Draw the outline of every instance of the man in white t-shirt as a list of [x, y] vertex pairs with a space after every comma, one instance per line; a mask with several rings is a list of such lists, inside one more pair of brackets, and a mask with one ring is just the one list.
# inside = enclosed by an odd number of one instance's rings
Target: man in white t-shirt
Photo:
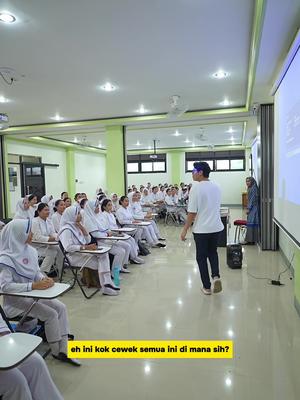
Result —
[[[196, 257], [199, 268], [201, 278], [203, 285], [203, 293], [208, 295], [220, 292], [222, 288], [219, 271], [219, 262], [217, 250], [218, 237], [220, 232], [224, 229], [220, 216], [221, 196], [221, 192], [218, 186], [209, 180], [209, 175], [211, 171], [207, 162], [195, 162], [192, 174], [194, 182], [189, 195], [188, 214], [187, 221], [181, 234], [181, 240], [185, 240], [187, 232], [193, 223], [193, 233], [196, 246]], [[211, 268], [211, 273], [213, 282], [211, 283], [209, 275], [207, 259], [209, 260]]]

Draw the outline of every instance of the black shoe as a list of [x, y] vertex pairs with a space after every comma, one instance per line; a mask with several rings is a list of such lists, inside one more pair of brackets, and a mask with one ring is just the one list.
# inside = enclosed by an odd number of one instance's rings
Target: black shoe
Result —
[[45, 274], [49, 277], [52, 278], [54, 278], [58, 276], [58, 275], [56, 271], [54, 270], [51, 271]]
[[61, 352], [57, 355], [52, 354], [53, 358], [54, 358], [62, 362], [68, 363], [74, 366], [78, 366], [77, 367], [81, 366], [81, 365], [80, 361], [76, 359], [68, 358], [66, 354]]
[[105, 284], [104, 286], [111, 289], [116, 290], [120, 290], [120, 288], [116, 286], [114, 286], [110, 284]]
[[166, 241], [166, 238], [159, 237], [161, 238], [157, 239], [160, 241]]
[[75, 336], [72, 334], [68, 334], [68, 340], [72, 341], [75, 340]]
[[166, 246], [166, 244], [160, 243], [158, 243], [157, 246], [161, 248], [167, 247]]

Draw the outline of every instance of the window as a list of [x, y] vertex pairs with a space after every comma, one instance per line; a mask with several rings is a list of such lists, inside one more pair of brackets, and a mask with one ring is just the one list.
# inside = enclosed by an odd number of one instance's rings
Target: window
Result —
[[186, 172], [191, 172], [193, 169], [193, 165], [195, 161], [200, 161], [208, 163], [212, 171], [245, 171], [245, 150], [231, 150], [229, 151], [219, 151], [197, 152], [191, 152], [185, 153], [186, 167]]
[[138, 172], [139, 168], [139, 164], [137, 163], [127, 163], [127, 172], [130, 173]]
[[217, 171], [222, 170], [229, 170], [230, 168], [230, 161], [228, 160], [216, 160], [216, 169]]
[[141, 165], [141, 172], [152, 172], [153, 168], [152, 167], [152, 163], [150, 162], [142, 162]]
[[166, 154], [156, 154], [154, 159], [153, 155], [147, 154], [143, 154], [139, 155], [127, 155], [127, 173], [163, 173], [167, 171], [167, 167]]

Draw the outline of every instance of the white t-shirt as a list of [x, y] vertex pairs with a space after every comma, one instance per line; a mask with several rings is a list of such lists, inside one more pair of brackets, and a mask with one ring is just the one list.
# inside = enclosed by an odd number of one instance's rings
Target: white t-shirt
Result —
[[192, 188], [190, 192], [189, 197], [188, 212], [197, 213], [193, 227], [193, 233], [211, 233], [223, 231], [224, 227], [222, 223], [220, 214], [221, 198], [221, 192], [219, 187], [214, 183], [210, 181], [203, 181], [201, 182], [193, 182]]

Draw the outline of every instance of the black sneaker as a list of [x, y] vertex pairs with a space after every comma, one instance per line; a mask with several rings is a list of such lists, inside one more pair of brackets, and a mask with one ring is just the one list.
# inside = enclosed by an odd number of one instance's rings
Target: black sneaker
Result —
[[54, 278], [58, 276], [58, 275], [56, 271], [54, 270], [51, 271], [45, 274], [49, 277], [52, 278]]
[[68, 363], [74, 366], [78, 366], [77, 367], [81, 366], [81, 362], [79, 360], [71, 358], [68, 358], [66, 354], [61, 352], [57, 355], [52, 354], [53, 358], [54, 358], [62, 362]]

